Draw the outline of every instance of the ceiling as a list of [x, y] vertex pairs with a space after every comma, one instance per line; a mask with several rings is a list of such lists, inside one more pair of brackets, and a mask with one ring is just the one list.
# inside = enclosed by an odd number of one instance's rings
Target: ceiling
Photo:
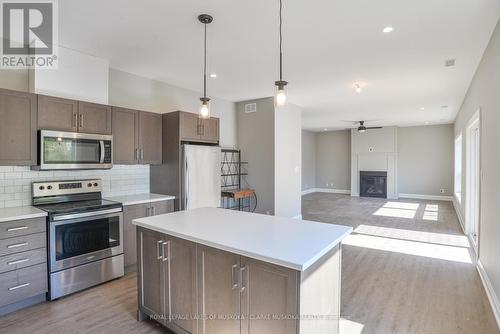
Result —
[[[435, 1], [369, 0], [336, 1], [326, 0], [284, 0], [284, 55], [285, 79], [289, 81], [289, 101], [303, 108], [303, 128], [318, 131], [344, 128], [353, 125], [344, 120], [376, 120], [365, 125], [396, 125], [403, 126], [453, 122], [500, 14], [500, 0], [439, 0]], [[209, 27], [209, 73], [217, 73], [217, 78], [209, 80], [209, 95], [235, 101], [272, 96], [278, 75], [277, 31], [278, 1], [262, 0], [185, 0], [179, 1], [65, 0], [59, 2], [59, 39], [62, 46], [110, 59], [110, 67], [201, 92], [203, 27], [196, 18], [199, 13], [211, 13], [215, 20]], [[445, 59], [456, 59], [456, 66], [444, 67]], [[394, 32], [387, 34], [381, 32], [385, 26], [394, 26]], [[353, 87], [357, 81], [364, 87], [360, 94]]]

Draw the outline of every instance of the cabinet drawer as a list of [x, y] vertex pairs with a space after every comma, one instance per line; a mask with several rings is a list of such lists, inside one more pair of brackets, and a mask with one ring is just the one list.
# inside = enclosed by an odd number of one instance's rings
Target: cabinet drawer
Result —
[[22, 269], [5, 273], [0, 275], [0, 306], [6, 305], [47, 292], [47, 267], [45, 263]]
[[37, 249], [24, 252], [12, 254], [0, 257], [0, 273], [16, 270], [38, 264], [46, 263], [47, 259], [47, 253], [46, 248], [41, 248]]
[[4, 239], [9, 238], [31, 234], [37, 233], [41, 233], [46, 231], [46, 221], [45, 217], [41, 218], [37, 218], [21, 220], [10, 221], [8, 222], [0, 223], [0, 239]]
[[0, 240], [0, 256], [23, 252], [26, 251], [46, 247], [46, 233], [39, 233], [23, 236]]

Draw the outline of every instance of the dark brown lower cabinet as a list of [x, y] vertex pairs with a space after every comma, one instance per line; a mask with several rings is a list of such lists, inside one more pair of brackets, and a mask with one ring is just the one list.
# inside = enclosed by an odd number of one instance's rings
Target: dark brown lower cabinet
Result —
[[191, 333], [202, 334], [305, 334], [330, 333], [335, 334], [339, 332], [340, 296], [340, 271], [341, 251], [339, 245], [305, 271], [299, 271], [257, 260], [209, 247], [138, 227], [139, 257], [139, 305], [138, 319], [141, 320], [149, 316], [176, 333], [181, 334]]
[[136, 228], [132, 223], [132, 220], [146, 217], [173, 212], [173, 200], [165, 200], [163, 201], [123, 206], [123, 222], [124, 229], [123, 238], [124, 260], [125, 270], [128, 272], [136, 270], [137, 257]]

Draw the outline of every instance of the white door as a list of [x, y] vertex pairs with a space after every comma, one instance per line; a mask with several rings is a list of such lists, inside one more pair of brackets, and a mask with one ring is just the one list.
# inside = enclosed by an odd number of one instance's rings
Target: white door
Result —
[[467, 187], [466, 203], [467, 213], [467, 223], [470, 236], [477, 253], [478, 249], [480, 226], [480, 176], [481, 172], [480, 167], [480, 125], [479, 116], [473, 118], [467, 132], [468, 137], [467, 156]]

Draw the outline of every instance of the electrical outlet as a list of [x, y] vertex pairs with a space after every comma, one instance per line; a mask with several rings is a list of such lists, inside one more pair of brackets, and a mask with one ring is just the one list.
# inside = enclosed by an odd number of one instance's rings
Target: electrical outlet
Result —
[[440, 193], [443, 193], [441, 194], [445, 193], [445, 189], [440, 189]]
[[369, 152], [374, 152], [374, 147], [370, 147], [369, 150]]

